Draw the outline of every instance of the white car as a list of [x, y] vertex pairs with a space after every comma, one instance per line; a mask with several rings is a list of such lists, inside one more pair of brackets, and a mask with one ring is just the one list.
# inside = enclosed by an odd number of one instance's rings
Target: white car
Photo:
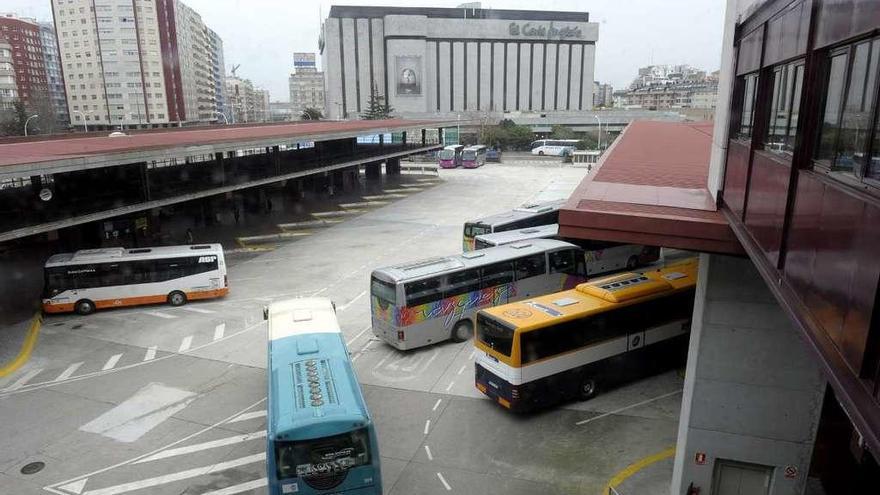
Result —
[[109, 134], [108, 137], [124, 137], [128, 136], [127, 134], [121, 131], [114, 131]]

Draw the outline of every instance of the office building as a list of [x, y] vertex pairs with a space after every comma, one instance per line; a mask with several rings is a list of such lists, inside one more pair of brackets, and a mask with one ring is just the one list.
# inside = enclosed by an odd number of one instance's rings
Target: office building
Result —
[[291, 107], [295, 115], [301, 115], [306, 108], [314, 108], [324, 113], [324, 73], [317, 70], [314, 53], [305, 53], [295, 52], [294, 57], [294, 72], [289, 75], [289, 90]]
[[42, 37], [39, 24], [34, 19], [19, 18], [10, 14], [0, 16], [0, 42], [5, 42], [11, 49], [11, 62], [15, 75], [15, 84], [18, 98], [24, 103], [30, 113], [41, 107], [51, 108], [49, 97], [49, 89], [44, 56]]
[[[65, 128], [69, 123], [65, 88], [58, 49], [57, 41], [53, 24], [46, 22], [39, 22], [43, 52], [43, 58], [47, 77], [48, 95], [55, 118], [54, 124], [57, 129]], [[44, 125], [50, 122], [44, 119]]]
[[406, 117], [431, 117], [510, 112], [547, 112], [591, 109], [592, 101], [595, 47], [598, 37], [598, 24], [590, 22], [587, 12], [564, 12], [453, 8], [368, 7], [333, 6], [323, 25], [320, 47], [325, 78], [325, 107], [330, 118], [355, 118], [366, 109], [373, 88], [394, 108], [395, 114]]
[[609, 84], [603, 84], [596, 81], [593, 84], [593, 107], [610, 107], [614, 105], [613, 96], [613, 87]]

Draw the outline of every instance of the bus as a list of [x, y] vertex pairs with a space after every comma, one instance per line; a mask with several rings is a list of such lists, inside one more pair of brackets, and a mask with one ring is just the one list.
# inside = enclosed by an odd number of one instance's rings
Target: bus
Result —
[[486, 163], [487, 147], [483, 145], [473, 145], [475, 146], [470, 146], [464, 149], [462, 156], [462, 166], [465, 168], [477, 168], [482, 166]]
[[657, 261], [660, 256], [660, 247], [592, 240], [572, 239], [558, 236], [559, 224], [551, 224], [510, 231], [480, 235], [475, 238], [474, 244], [475, 250], [539, 238], [546, 238], [562, 240], [580, 246], [584, 251], [587, 273], [588, 277], [603, 273], [625, 269], [631, 270]]
[[695, 257], [654, 271], [621, 274], [578, 285], [575, 289], [482, 310], [477, 315], [476, 337], [475, 384], [478, 390], [510, 411], [525, 411], [571, 399], [588, 400], [600, 390], [685, 363], [694, 302], [698, 263]]
[[462, 155], [465, 147], [462, 145], [448, 145], [438, 152], [438, 163], [441, 168], [455, 168], [462, 165]]
[[379, 450], [374, 424], [367, 408], [337, 320], [333, 303], [327, 298], [301, 298], [276, 302], [264, 308], [264, 319], [268, 321], [268, 387], [266, 468], [270, 495], [293, 493], [305, 495], [322, 493], [382, 494]]
[[559, 209], [564, 205], [565, 199], [547, 202], [526, 204], [510, 211], [465, 222], [463, 230], [463, 251], [467, 252], [474, 250], [476, 236], [490, 233], [507, 231], [557, 223], [559, 219]]
[[372, 272], [370, 290], [373, 334], [401, 351], [452, 339], [458, 342], [468, 340], [473, 333], [475, 312], [479, 309], [572, 287], [586, 279], [582, 250], [571, 244], [556, 240], [536, 239], [529, 242], [513, 244], [446, 257], [429, 259], [378, 269]]
[[542, 155], [562, 156], [566, 154], [571, 154], [576, 148], [579, 141], [575, 139], [559, 140], [546, 139], [544, 140], [538, 140], [531, 143], [531, 155]]
[[219, 244], [191, 245], [126, 249], [122, 247], [84, 250], [53, 255], [46, 262], [44, 268], [44, 291], [42, 299], [43, 310], [47, 313], [75, 312], [85, 316], [99, 309], [148, 304], [168, 303], [173, 306], [181, 306], [191, 300], [215, 298], [227, 295], [229, 290], [223, 247]]

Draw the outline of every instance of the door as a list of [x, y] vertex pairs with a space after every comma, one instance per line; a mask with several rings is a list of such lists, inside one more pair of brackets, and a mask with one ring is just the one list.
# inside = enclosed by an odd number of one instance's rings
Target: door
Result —
[[773, 471], [773, 467], [751, 464], [719, 459], [716, 463], [714, 477], [712, 495], [760, 495], [769, 493], [770, 482]]

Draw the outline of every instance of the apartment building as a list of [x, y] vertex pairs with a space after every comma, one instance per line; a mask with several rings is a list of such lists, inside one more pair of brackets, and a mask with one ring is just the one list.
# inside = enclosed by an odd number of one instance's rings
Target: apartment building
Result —
[[55, 31], [53, 24], [48, 22], [40, 22], [39, 26], [43, 51], [43, 58], [47, 79], [49, 101], [51, 105], [51, 109], [55, 117], [54, 126], [60, 129], [69, 125], [69, 117], [63, 76]]
[[252, 121], [259, 122], [265, 122], [269, 120], [269, 93], [267, 89], [255, 88], [253, 92], [253, 112]]
[[5, 39], [0, 39], [0, 116], [13, 109], [13, 104], [18, 98], [18, 92], [15, 75], [12, 51], [12, 45], [8, 43]]
[[17, 96], [29, 110], [48, 101], [48, 86], [40, 28], [36, 21], [32, 19], [20, 18], [10, 14], [0, 16], [0, 42], [4, 42], [8, 45], [11, 52], [11, 63], [14, 71]]
[[227, 111], [226, 104], [225, 65], [222, 38], [214, 31], [206, 27], [211, 53], [211, 72], [214, 88], [214, 100], [216, 108], [216, 112], [226, 115]]
[[225, 82], [227, 99], [228, 111], [232, 118], [230, 119], [231, 123], [245, 123], [254, 121], [254, 90], [253, 85], [250, 80], [241, 78], [234, 75], [226, 77]]
[[290, 101], [293, 113], [298, 116], [307, 108], [315, 108], [324, 113], [324, 73], [316, 69], [315, 53], [304, 53], [296, 52], [294, 56], [294, 72], [289, 75], [289, 87]]

